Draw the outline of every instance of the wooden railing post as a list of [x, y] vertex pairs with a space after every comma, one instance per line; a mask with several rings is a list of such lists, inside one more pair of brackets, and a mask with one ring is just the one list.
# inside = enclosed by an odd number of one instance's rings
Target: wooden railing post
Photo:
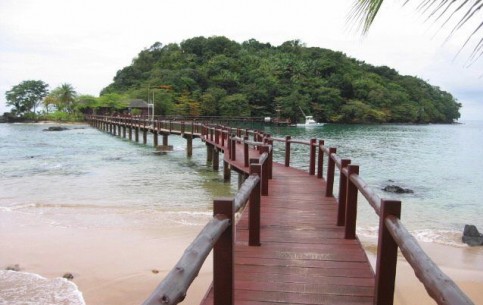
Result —
[[337, 226], [344, 226], [345, 224], [346, 204], [347, 204], [346, 200], [347, 196], [347, 178], [343, 172], [343, 169], [347, 167], [351, 162], [349, 159], [342, 159], [341, 162], [340, 174], [339, 178], [339, 188], [338, 209]]
[[247, 142], [248, 141], [248, 137], [246, 134], [244, 137], [244, 166], [247, 167], [249, 166], [249, 146]]
[[231, 224], [221, 236], [214, 246], [213, 255], [213, 281], [214, 305], [232, 305], [234, 302], [234, 238], [235, 234], [234, 213], [234, 199], [223, 198], [214, 200], [214, 215], [221, 214], [229, 218]]
[[316, 156], [317, 151], [316, 142], [317, 141], [314, 137], [313, 139], [310, 139], [310, 156], [309, 171], [309, 175], [315, 175]]
[[317, 177], [319, 178], [323, 178], [323, 167], [324, 153], [322, 147], [323, 145], [324, 147], [324, 140], [319, 140], [318, 147], [317, 145], [318, 155], [318, 160], [317, 173]]
[[[232, 160], [232, 152], [231, 137], [229, 134], [227, 137], [227, 143], [228, 159], [231, 160]], [[226, 154], [226, 151], [225, 152]]]
[[236, 161], [236, 145], [237, 141], [235, 139], [235, 135], [233, 135], [231, 139], [231, 145], [230, 149], [231, 155], [231, 159], [232, 161]]
[[348, 165], [347, 184], [346, 210], [345, 221], [345, 239], [356, 239], [356, 230], [357, 208], [358, 188], [350, 179], [351, 175], [356, 174], [354, 175], [359, 175], [359, 165]]
[[291, 136], [286, 136], [285, 139], [285, 167], [289, 167], [290, 165], [290, 144]]
[[[262, 168], [261, 181], [261, 194], [264, 196], [268, 196], [269, 182], [269, 172], [268, 161], [269, 163], [268, 157], [262, 165], [261, 163]], [[261, 154], [266, 153], [268, 154], [269, 150], [270, 149], [266, 146], [261, 146]]]
[[329, 148], [328, 158], [327, 175], [326, 188], [326, 192], [325, 196], [328, 197], [333, 196], [333, 189], [335, 170], [335, 161], [332, 159], [331, 154], [335, 154], [336, 152], [336, 148]]
[[398, 246], [392, 237], [384, 222], [385, 218], [390, 214], [400, 219], [401, 211], [401, 201], [386, 200], [382, 199], [381, 202], [381, 209], [379, 223], [378, 245], [376, 265], [374, 303], [376, 305], [392, 305], [394, 300], [394, 294], [396, 271]]
[[217, 147], [214, 147], [213, 150], [213, 159], [212, 166], [213, 170], [218, 171], [219, 169], [219, 151]]
[[212, 162], [213, 160], [214, 146], [211, 144], [207, 142], [206, 141], [207, 153], [207, 163]]
[[267, 178], [272, 179], [273, 169], [273, 139], [269, 139], [268, 141], [268, 145], [269, 143], [271, 149], [269, 149], [269, 157], [267, 161], [268, 163], [269, 171], [268, 175], [270, 176]]
[[[260, 206], [261, 190], [260, 186], [261, 184], [261, 180], [260, 180], [252, 191], [249, 200], [250, 204], [249, 209], [249, 246], [260, 246]], [[256, 163], [257, 159], [251, 159], [250, 162], [256, 162], [251, 164], [250, 165], [250, 175], [256, 174], [261, 178], [261, 168], [260, 164]]]
[[225, 145], [225, 133], [223, 128], [221, 131], [221, 146], [224, 147]]

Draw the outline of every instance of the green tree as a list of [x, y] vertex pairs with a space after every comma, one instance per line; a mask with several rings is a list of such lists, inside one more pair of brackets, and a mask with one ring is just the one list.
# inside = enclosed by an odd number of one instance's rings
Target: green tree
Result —
[[201, 106], [199, 102], [191, 98], [191, 97], [187, 91], [185, 91], [177, 100], [175, 107], [176, 114], [186, 116], [199, 116], [201, 112]]
[[13, 86], [12, 89], [6, 92], [7, 105], [15, 108], [11, 111], [18, 115], [22, 115], [26, 113], [30, 113], [33, 108], [33, 112], [36, 113], [36, 109], [39, 105], [43, 98], [47, 95], [48, 91], [48, 85], [42, 81], [38, 80], [26, 80], [28, 81], [23, 81], [17, 85]]
[[233, 117], [238, 116], [247, 117], [251, 115], [249, 105], [245, 95], [241, 94], [234, 94], [232, 95], [228, 95], [220, 99], [219, 103], [220, 113], [222, 116], [226, 116]]
[[128, 106], [128, 104], [129, 98], [125, 95], [117, 93], [108, 93], [110, 94], [105, 94], [100, 96], [98, 99], [98, 103], [99, 107], [103, 107], [110, 108], [114, 110], [119, 110], [124, 108]]
[[77, 94], [72, 85], [65, 83], [51, 91], [49, 99], [54, 103], [58, 111], [71, 113], [74, 111]]
[[99, 103], [98, 98], [91, 95], [79, 95], [76, 100], [75, 106], [77, 111], [78, 110], [83, 112], [88, 109], [90, 109], [94, 110], [98, 107]]

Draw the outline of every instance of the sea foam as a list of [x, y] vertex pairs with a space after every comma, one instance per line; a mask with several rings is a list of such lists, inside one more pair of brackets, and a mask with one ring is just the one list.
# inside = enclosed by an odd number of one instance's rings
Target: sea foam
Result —
[[2, 270], [0, 273], [0, 305], [36, 305], [40, 304], [45, 305], [86, 305], [82, 294], [74, 283], [62, 278], [47, 279], [37, 274], [31, 273]]

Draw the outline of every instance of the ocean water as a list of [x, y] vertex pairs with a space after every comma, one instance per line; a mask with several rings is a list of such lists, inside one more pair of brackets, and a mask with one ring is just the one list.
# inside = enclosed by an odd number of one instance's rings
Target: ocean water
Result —
[[[461, 242], [461, 236], [465, 224], [474, 224], [483, 231], [483, 158], [483, 121], [469, 121], [461, 124], [445, 125], [326, 125], [314, 128], [272, 128], [267, 130], [275, 136], [290, 135], [294, 138], [310, 139], [311, 138], [324, 139], [327, 146], [337, 148], [338, 156], [351, 159], [352, 163], [360, 165], [360, 175], [381, 198], [402, 200], [402, 219], [407, 228], [420, 240], [456, 246], [464, 246]], [[378, 223], [373, 210], [361, 195], [359, 195], [358, 232], [363, 235], [376, 236]], [[396, 185], [413, 190], [412, 194], [399, 194], [388, 193], [382, 190], [387, 185]], [[294, 166], [308, 168], [308, 154], [300, 152], [293, 157]], [[275, 159], [283, 163], [283, 149], [279, 148], [280, 153]], [[305, 147], [297, 147], [293, 149], [303, 151]], [[337, 195], [337, 185], [333, 193]]]
[[[161, 222], [188, 226], [205, 224], [211, 213], [212, 200], [216, 197], [228, 196], [236, 192], [237, 181], [223, 183], [222, 170], [214, 172], [207, 166], [205, 145], [199, 140], [194, 141], [193, 158], [186, 158], [185, 140], [176, 136], [169, 136], [170, 145], [174, 145], [174, 152], [156, 155], [151, 142], [144, 145], [109, 135], [85, 125], [73, 125], [63, 132], [44, 132], [49, 125], [41, 124], [0, 124], [0, 230], [6, 230], [13, 225], [33, 217], [46, 225], [56, 227], [92, 228], [155, 227]], [[298, 139], [323, 138], [327, 145], [337, 147], [339, 156], [351, 159], [353, 164], [359, 164], [361, 177], [383, 198], [394, 198], [402, 201], [402, 221], [419, 240], [462, 247], [461, 234], [465, 224], [473, 224], [483, 230], [483, 159], [483, 121], [451, 125], [328, 125], [312, 128], [264, 128], [276, 137], [288, 135]], [[50, 282], [35, 274], [23, 272], [16, 275], [3, 271], [0, 275], [0, 283], [16, 282], [39, 287], [51, 287], [39, 290], [50, 292], [45, 297], [67, 296], [73, 304], [83, 304], [82, 294], [75, 285], [69, 285], [62, 281]], [[374, 212], [360, 195], [359, 198], [358, 233], [369, 238], [376, 236], [378, 222]], [[308, 154], [303, 146], [293, 145], [291, 165], [306, 169], [308, 164]], [[0, 288], [0, 304], [25, 304], [11, 296], [17, 289]], [[397, 195], [384, 192], [382, 188], [390, 183], [414, 190], [412, 194]], [[283, 162], [282, 144], [275, 145], [275, 160]]]

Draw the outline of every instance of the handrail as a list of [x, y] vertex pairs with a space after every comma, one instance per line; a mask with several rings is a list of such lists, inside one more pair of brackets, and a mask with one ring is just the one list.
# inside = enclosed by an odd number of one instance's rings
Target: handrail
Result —
[[[220, 214], [216, 214], [205, 226], [199, 234], [188, 247], [179, 261], [152, 293], [142, 304], [144, 305], [177, 304], [183, 301], [191, 284], [196, 277], [209, 254], [215, 246], [220, 238], [228, 229], [233, 224], [227, 215]], [[260, 178], [256, 173], [249, 176], [240, 188], [232, 201], [233, 205], [233, 214], [243, 209], [248, 200], [254, 201], [252, 198], [254, 192], [260, 194]]]
[[390, 233], [398, 245], [401, 252], [414, 270], [415, 274], [424, 285], [429, 295], [439, 304], [457, 305], [474, 304], [449, 277], [443, 273], [440, 269], [427, 255], [422, 249], [414, 238], [407, 230], [402, 223], [400, 219], [392, 215], [386, 217], [384, 222]]
[[350, 175], [350, 179], [356, 186], [361, 193], [367, 200], [369, 204], [373, 207], [377, 215], [380, 215], [381, 206], [380, 205], [381, 200], [380, 198], [359, 175]]
[[235, 211], [238, 211], [242, 209], [250, 198], [251, 193], [258, 183], [260, 183], [260, 177], [257, 175], [250, 175], [244, 182], [238, 191], [234, 198], [235, 204]]
[[186, 295], [187, 291], [191, 284], [197, 276], [203, 264], [217, 241], [230, 225], [230, 220], [224, 215], [215, 215], [205, 226], [195, 239], [184, 252], [184, 254], [173, 268], [147, 299], [141, 304], [145, 305], [176, 304], [183, 301]]
[[[375, 281], [375, 296], [374, 305], [392, 305], [394, 300], [394, 294], [397, 254], [398, 248], [414, 270], [417, 277], [425, 287], [429, 295], [440, 305], [474, 304], [449, 277], [443, 273], [427, 255], [414, 238], [406, 229], [400, 219], [401, 207], [401, 202], [382, 199], [377, 195], [359, 175], [359, 166], [350, 164], [350, 160], [341, 158], [335, 153], [335, 149], [319, 145], [319, 152], [328, 156], [327, 181], [333, 180], [335, 167], [339, 168], [340, 172], [338, 207], [338, 225], [345, 226], [345, 239], [356, 239], [355, 228], [356, 228], [357, 196], [359, 191], [367, 200], [379, 217], [379, 226]], [[327, 182], [327, 188], [326, 196], [332, 196], [332, 185]]]

